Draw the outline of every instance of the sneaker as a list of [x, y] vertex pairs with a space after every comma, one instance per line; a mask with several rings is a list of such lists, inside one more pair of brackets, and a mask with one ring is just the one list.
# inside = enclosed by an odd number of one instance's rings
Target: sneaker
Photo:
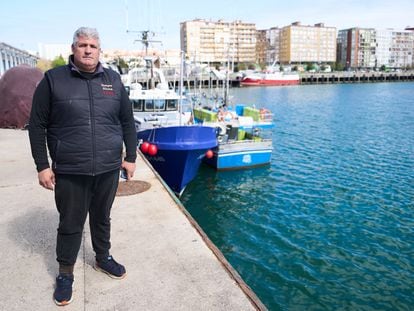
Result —
[[126, 271], [124, 266], [118, 263], [114, 260], [112, 256], [108, 256], [105, 260], [97, 261], [95, 262], [94, 269], [101, 272], [105, 273], [110, 277], [116, 279], [123, 279], [126, 275]]
[[74, 280], [74, 278], [73, 274], [59, 274], [56, 279], [56, 286], [53, 297], [55, 302], [58, 306], [62, 306], [67, 305], [72, 302], [73, 297], [72, 296], [72, 288]]

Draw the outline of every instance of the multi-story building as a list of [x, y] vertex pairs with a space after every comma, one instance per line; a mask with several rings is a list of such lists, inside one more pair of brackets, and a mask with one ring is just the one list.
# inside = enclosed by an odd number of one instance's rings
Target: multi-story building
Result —
[[38, 57], [35, 56], [27, 52], [13, 47], [7, 44], [0, 42], [0, 77], [6, 71], [11, 68], [21, 64], [26, 64], [32, 67], [36, 67]]
[[338, 33], [338, 50], [341, 50], [338, 54], [338, 61], [346, 68], [362, 68], [375, 67], [377, 62], [375, 57], [376, 39], [375, 29], [371, 28], [350, 28], [352, 29], [340, 30]]
[[237, 63], [242, 62], [255, 62], [256, 58], [256, 27], [254, 23], [245, 23], [239, 20], [231, 22], [226, 22], [221, 20], [214, 22], [201, 19], [194, 19], [196, 20], [182, 22], [180, 25], [180, 32], [181, 48], [186, 54], [188, 58], [201, 62], [205, 62], [216, 63], [225, 62], [230, 60]]
[[348, 36], [348, 32], [346, 31], [340, 30], [339, 32], [338, 30], [337, 43], [337, 59], [336, 61], [341, 64], [344, 68], [346, 67], [348, 68], [350, 64], [350, 57], [347, 58]]
[[398, 68], [403, 68], [412, 67], [413, 63], [414, 36], [414, 33], [410, 31], [400, 31], [390, 30], [391, 34], [391, 48], [389, 62], [389, 67]]
[[266, 52], [266, 63], [269, 65], [280, 61], [279, 56], [279, 51], [280, 33], [280, 29], [277, 27], [272, 27], [266, 31], [266, 38], [268, 42], [268, 48]]
[[285, 64], [298, 64], [306, 62], [317, 63], [322, 63], [335, 62], [336, 58], [336, 27], [325, 27], [323, 23], [319, 23], [312, 26], [301, 25], [300, 22], [295, 22], [280, 29], [280, 40], [279, 53], [280, 63]]
[[[414, 27], [411, 27], [409, 26], [404, 29], [407, 31], [411, 31], [414, 35]], [[411, 67], [413, 67], [414, 65], [414, 42], [413, 44], [412, 59], [412, 63]]]
[[414, 28], [408, 28], [402, 32], [390, 29], [380, 30], [372, 28], [353, 28], [340, 30], [337, 35], [336, 27], [325, 27], [323, 23], [319, 23], [312, 26], [302, 25], [298, 21], [282, 28], [274, 27], [264, 30], [256, 30], [255, 24], [238, 21], [230, 22], [219, 21], [215, 22], [197, 19], [181, 23], [181, 48], [190, 59], [202, 62], [219, 63], [229, 61], [233, 63], [265, 63], [269, 65], [275, 62], [282, 64], [293, 64], [314, 63], [323, 64], [337, 61], [347, 68], [371, 68], [380, 67], [384, 65], [391, 68], [405, 68], [412, 67], [414, 63]]
[[256, 63], [263, 64], [267, 63], [266, 62], [266, 54], [269, 48], [269, 43], [266, 35], [268, 30], [257, 30], [256, 39]]
[[383, 66], [394, 68], [402, 68], [411, 67], [413, 63], [413, 51], [414, 33], [410, 31], [398, 31], [391, 29], [385, 29], [383, 30], [371, 28], [353, 28], [349, 29], [340, 30], [338, 34], [338, 56], [337, 61], [347, 68], [375, 68]]

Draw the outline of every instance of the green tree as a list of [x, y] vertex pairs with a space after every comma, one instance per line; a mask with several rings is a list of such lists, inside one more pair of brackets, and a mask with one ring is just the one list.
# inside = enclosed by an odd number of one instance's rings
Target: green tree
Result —
[[61, 66], [66, 65], [66, 63], [61, 54], [60, 56], [56, 57], [52, 62], [52, 68], [60, 67]]
[[255, 70], [256, 69], [256, 65], [252, 63], [248, 64], [248, 69], [251, 70]]
[[315, 65], [311, 63], [308, 63], [306, 66], [306, 71], [315, 70]]
[[238, 70], [246, 70], [247, 68], [246, 64], [244, 63], [239, 63], [237, 66]]
[[118, 57], [118, 66], [122, 69], [128, 69], [128, 65], [123, 58]]
[[345, 70], [345, 66], [340, 62], [334, 62], [330, 63], [330, 65], [332, 69], [332, 70], [339, 71], [343, 71]]

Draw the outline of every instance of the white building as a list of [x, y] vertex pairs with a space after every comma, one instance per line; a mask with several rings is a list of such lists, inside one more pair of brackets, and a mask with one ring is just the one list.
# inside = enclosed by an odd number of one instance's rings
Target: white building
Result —
[[[412, 56], [413, 58], [414, 37], [414, 33], [411, 31], [404, 31], [390, 30], [386, 38], [389, 38], [391, 32], [391, 46], [388, 66], [394, 68], [404, 68], [411, 67], [413, 64]], [[379, 36], [377, 34], [377, 41]]]
[[391, 68], [405, 68], [413, 66], [414, 33], [411, 31], [399, 31], [391, 29], [357, 28], [340, 30], [338, 36], [338, 61], [347, 67], [356, 68], [375, 68], [385, 66]]
[[11, 68], [22, 64], [26, 64], [32, 67], [36, 67], [38, 57], [32, 55], [26, 51], [21, 50], [13, 47], [4, 43], [0, 42], [0, 76], [4, 75], [4, 72]]
[[277, 62], [281, 61], [280, 60], [279, 56], [280, 50], [279, 52], [280, 33], [280, 29], [277, 27], [273, 27], [269, 29], [268, 29], [266, 33], [266, 37], [268, 41], [269, 45], [268, 44], [269, 48], [266, 52], [266, 62], [267, 64], [271, 64], [276, 61]]

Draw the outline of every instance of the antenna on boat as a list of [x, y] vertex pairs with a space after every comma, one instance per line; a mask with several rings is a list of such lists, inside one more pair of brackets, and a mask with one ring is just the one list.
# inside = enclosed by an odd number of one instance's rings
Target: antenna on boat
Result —
[[134, 44], [136, 42], [140, 42], [144, 45], [145, 49], [145, 55], [149, 54], [148, 53], [148, 47], [150, 43], [161, 43], [163, 42], [159, 40], [155, 40], [151, 39], [155, 36], [155, 32], [149, 31], [151, 30], [137, 31], [128, 31], [127, 29], [127, 32], [141, 33], [141, 39], [138, 39], [134, 40]]
[[126, 23], [126, 31], [128, 34], [129, 26], [129, 21], [128, 6], [128, 2], [129, 1], [125, 0], [125, 7]]
[[128, 0], [125, 0], [125, 4], [126, 24], [126, 32], [129, 33], [137, 33], [141, 35], [139, 39], [134, 40], [134, 44], [136, 42], [141, 42], [145, 48], [145, 55], [148, 55], [148, 48], [150, 43], [158, 43], [162, 44], [162, 41], [152, 39], [156, 36], [156, 32], [149, 30], [138, 31], [136, 30], [130, 30], [129, 27], [129, 21], [128, 4]]

